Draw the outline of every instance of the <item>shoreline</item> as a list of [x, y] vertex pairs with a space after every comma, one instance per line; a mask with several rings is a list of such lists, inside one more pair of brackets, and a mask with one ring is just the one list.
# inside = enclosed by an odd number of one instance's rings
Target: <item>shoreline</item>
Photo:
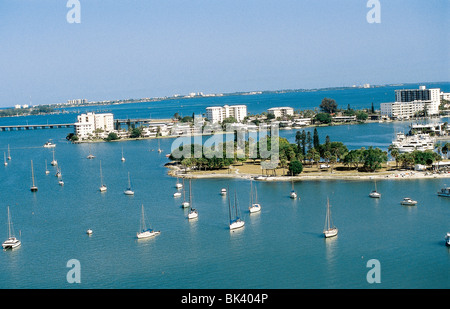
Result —
[[445, 172], [437, 173], [418, 171], [384, 171], [372, 173], [355, 172], [347, 173], [343, 173], [337, 172], [333, 173], [327, 172], [320, 172], [306, 173], [302, 175], [292, 176], [269, 176], [252, 173], [240, 173], [238, 168], [228, 171], [217, 171], [205, 173], [199, 172], [184, 172], [177, 167], [169, 166], [168, 176], [192, 179], [205, 179], [220, 178], [224, 179], [231, 178], [260, 181], [281, 182], [299, 181], [336, 180], [361, 181], [388, 180], [401, 180], [432, 179], [443, 179], [450, 178], [450, 172]]

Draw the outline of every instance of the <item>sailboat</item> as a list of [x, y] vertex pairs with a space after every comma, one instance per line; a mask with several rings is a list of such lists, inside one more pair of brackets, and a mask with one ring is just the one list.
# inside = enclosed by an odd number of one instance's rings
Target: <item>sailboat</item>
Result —
[[192, 208], [192, 200], [191, 187], [192, 187], [191, 183], [191, 179], [190, 178], [189, 185], [189, 204], [190, 210], [188, 214], [188, 219], [193, 219], [198, 218], [198, 211], [196, 209]]
[[242, 221], [238, 215], [238, 207], [237, 203], [236, 190], [235, 192], [234, 207], [236, 212], [235, 217], [236, 218], [232, 219], [230, 198], [228, 195], [229, 207], [229, 216], [230, 220], [229, 229], [231, 230], [241, 228], [245, 225], [245, 223], [243, 220]]
[[162, 151], [162, 149], [160, 147], [160, 141], [158, 138], [158, 153], [161, 153]]
[[100, 192], [105, 192], [107, 189], [106, 185], [103, 184], [103, 178], [102, 174], [101, 159], [100, 162], [100, 176], [101, 184], [100, 189], [99, 187]]
[[64, 186], [64, 180], [63, 182], [62, 177], [61, 168], [60, 167], [58, 168], [59, 170], [58, 182], [60, 186]]
[[160, 231], [154, 231], [153, 229], [149, 228], [146, 227], [146, 222], [145, 220], [144, 207], [142, 203], [141, 213], [140, 232], [137, 233], [137, 238], [140, 239], [151, 237], [160, 234]]
[[370, 194], [369, 192], [369, 197], [374, 198], [380, 198], [381, 196], [381, 195], [378, 191], [377, 193], [376, 180], [375, 183], [375, 190], [373, 190]]
[[32, 184], [31, 189], [30, 187], [31, 192], [35, 192], [39, 190], [38, 189], [36, 185], [35, 184], [34, 177], [33, 162], [31, 159], [31, 164], [32, 180]]
[[55, 160], [55, 150], [53, 147], [52, 151], [53, 155], [53, 160], [51, 161], [51, 165], [54, 166], [58, 165], [57, 164], [57, 160]]
[[47, 160], [45, 160], [45, 165], [46, 169], [45, 170], [45, 174], [48, 175], [50, 174], [50, 172], [47, 167]]
[[121, 161], [124, 162], [125, 162], [125, 159], [123, 153], [123, 146], [122, 148], [122, 154]]
[[[13, 249], [18, 247], [21, 245], [21, 241], [17, 239], [14, 235], [14, 231], [12, 225], [10, 213], [9, 209], [9, 205], [7, 208], [8, 216], [8, 239], [2, 243], [2, 247], [5, 249]], [[11, 231], [12, 229], [12, 233]]]
[[253, 203], [253, 191], [252, 180], [251, 182], [251, 189], [250, 193], [251, 197], [251, 200], [249, 208], [249, 212], [252, 213], [259, 212], [261, 209], [261, 205], [258, 203], [257, 198], [257, 190], [255, 186], [255, 203]]
[[10, 149], [9, 143], [8, 145], [8, 154], [7, 159], [10, 160], [11, 160]]
[[7, 166], [8, 164], [8, 162], [6, 160], [6, 154], [4, 151], [4, 165]]
[[124, 192], [125, 195], [134, 195], [134, 191], [131, 189], [131, 185], [130, 174], [128, 171], [128, 186], [126, 190]]
[[290, 194], [290, 198], [295, 199], [297, 198], [297, 195], [294, 189], [294, 183], [292, 180], [292, 189]]
[[186, 197], [184, 183], [184, 177], [183, 179], [183, 202], [181, 206], [183, 208], [188, 208], [190, 205], [190, 200], [188, 201], [186, 201]]
[[175, 186], [177, 189], [181, 189], [183, 186], [183, 184], [179, 183], [179, 179], [177, 176], [177, 182]]
[[88, 154], [87, 159], [92, 159], [96, 157], [91, 153], [91, 147], [89, 144], [89, 156]]
[[337, 235], [338, 233], [338, 229], [333, 225], [331, 217], [331, 212], [330, 207], [329, 200], [327, 197], [327, 210], [326, 215], [325, 224], [323, 232], [325, 238], [333, 237]]

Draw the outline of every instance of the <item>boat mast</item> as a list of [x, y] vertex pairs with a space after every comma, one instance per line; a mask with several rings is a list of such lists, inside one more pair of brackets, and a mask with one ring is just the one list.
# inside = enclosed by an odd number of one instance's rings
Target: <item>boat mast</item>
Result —
[[[229, 215], [230, 225], [232, 221], [231, 218], [231, 205], [230, 196], [228, 193], [228, 200], [229, 211]], [[229, 185], [228, 187], [228, 191], [229, 193]]]
[[[192, 208], [192, 203], [191, 188], [191, 178], [189, 181], [189, 206], [191, 210]], [[183, 185], [183, 191], [184, 189], [184, 183]], [[184, 177], [183, 180], [184, 182]]]
[[34, 177], [33, 162], [31, 159], [31, 165], [32, 179], [32, 187], [35, 187]]
[[10, 215], [9, 206], [7, 207], [8, 217], [8, 238], [11, 238], [11, 222]]
[[100, 161], [100, 174], [101, 184], [101, 188], [103, 185], [103, 180], [102, 173], [101, 160]]

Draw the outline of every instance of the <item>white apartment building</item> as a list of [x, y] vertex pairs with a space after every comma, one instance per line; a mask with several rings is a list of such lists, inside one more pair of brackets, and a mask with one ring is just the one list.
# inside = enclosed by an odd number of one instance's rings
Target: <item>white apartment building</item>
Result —
[[78, 115], [77, 118], [77, 122], [74, 124], [75, 128], [75, 134], [81, 139], [87, 138], [90, 135], [94, 135], [94, 130], [101, 129], [104, 133], [110, 132], [114, 130], [114, 117], [112, 113], [96, 114], [92, 112], [87, 112], [89, 113]]
[[268, 113], [271, 114], [272, 114], [276, 117], [275, 118], [286, 116], [289, 115], [294, 115], [294, 109], [290, 107], [275, 107], [268, 109]]
[[426, 89], [425, 86], [420, 86], [419, 89], [405, 89], [395, 90], [395, 95], [396, 101], [389, 103], [380, 103], [381, 112], [381, 116], [393, 118], [406, 119], [414, 116], [416, 112], [421, 112], [426, 108], [428, 115], [436, 115], [439, 113], [440, 97], [440, 88]]
[[234, 117], [238, 122], [242, 122], [247, 115], [247, 105], [234, 105], [230, 106], [225, 104], [223, 107], [218, 106], [214, 107], [206, 107], [206, 116], [210, 122], [215, 123], [221, 123], [225, 119], [230, 117]]

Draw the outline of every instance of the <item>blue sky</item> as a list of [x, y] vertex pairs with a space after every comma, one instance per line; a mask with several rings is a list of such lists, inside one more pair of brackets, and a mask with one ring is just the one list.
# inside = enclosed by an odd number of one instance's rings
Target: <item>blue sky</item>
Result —
[[114, 0], [81, 0], [81, 24], [68, 24], [66, 0], [0, 0], [0, 106], [10, 106], [29, 103], [31, 96], [32, 104], [50, 104], [80, 98], [91, 100], [103, 100], [166, 96], [194, 92], [215, 93], [241, 91], [312, 88], [369, 83], [373, 84], [442, 81], [450, 81], [450, 34], [446, 27], [450, 10], [450, 0], [421, 1], [417, 0], [381, 0], [381, 24], [369, 24], [366, 19], [367, 9], [365, 0], [183, 0]]

